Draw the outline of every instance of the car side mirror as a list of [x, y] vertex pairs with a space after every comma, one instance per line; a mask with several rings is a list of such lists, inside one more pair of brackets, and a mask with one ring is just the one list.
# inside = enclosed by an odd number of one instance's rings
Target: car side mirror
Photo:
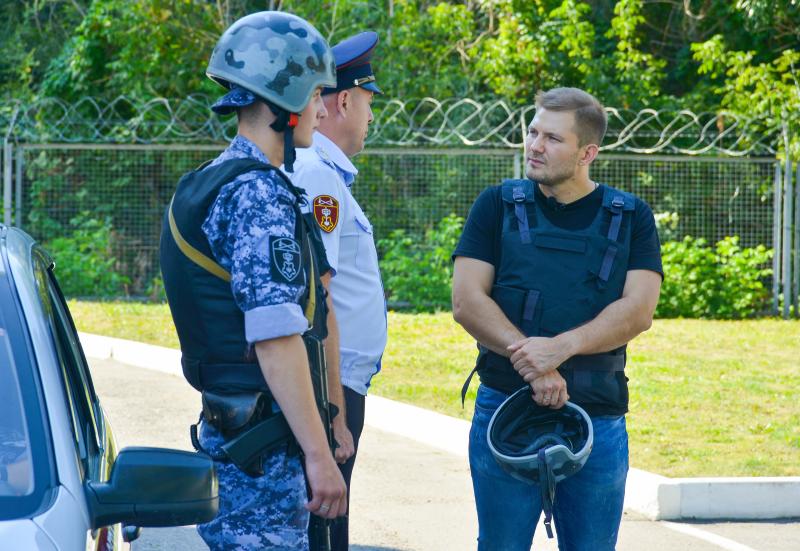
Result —
[[108, 482], [87, 482], [85, 488], [93, 529], [121, 522], [141, 527], [155, 527], [189, 525], [208, 522], [216, 516], [219, 504], [218, 483], [213, 462], [207, 455], [177, 450], [139, 447], [129, 447], [120, 451], [112, 467]]

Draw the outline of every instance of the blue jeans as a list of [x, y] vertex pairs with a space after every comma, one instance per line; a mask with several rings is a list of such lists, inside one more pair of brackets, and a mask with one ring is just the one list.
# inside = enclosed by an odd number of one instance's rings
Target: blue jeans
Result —
[[[586, 464], [578, 473], [557, 484], [553, 512], [555, 526], [560, 551], [614, 551], [622, 514], [625, 485], [628, 468], [628, 441], [624, 416], [593, 416], [594, 442], [593, 449]], [[530, 551], [537, 522], [542, 512], [540, 490], [538, 485], [524, 483], [515, 479], [502, 470], [493, 457], [487, 443], [487, 428], [493, 413], [508, 396], [504, 393], [481, 385], [478, 390], [470, 435], [469, 456], [479, 524], [478, 551]]]

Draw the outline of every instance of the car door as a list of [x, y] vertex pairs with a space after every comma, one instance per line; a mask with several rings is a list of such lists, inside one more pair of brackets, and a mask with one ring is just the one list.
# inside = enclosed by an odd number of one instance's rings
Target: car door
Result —
[[[58, 358], [64, 390], [70, 413], [73, 437], [83, 483], [107, 481], [117, 452], [114, 440], [95, 392], [86, 360], [82, 351], [74, 324], [54, 274], [54, 265], [44, 253], [34, 249], [34, 268], [40, 299], [44, 308]], [[99, 551], [123, 549], [121, 528], [118, 524], [87, 532], [87, 548]]]

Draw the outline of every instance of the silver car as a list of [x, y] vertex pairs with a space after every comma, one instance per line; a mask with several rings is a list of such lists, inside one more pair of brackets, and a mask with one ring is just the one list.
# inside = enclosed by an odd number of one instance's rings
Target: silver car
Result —
[[55, 278], [53, 260], [23, 231], [0, 224], [0, 550], [113, 550], [127, 548], [143, 526], [172, 526], [207, 522], [215, 516], [218, 508], [218, 487], [212, 461], [204, 455], [175, 450], [142, 447], [118, 449], [94, 388], [69, 310]]

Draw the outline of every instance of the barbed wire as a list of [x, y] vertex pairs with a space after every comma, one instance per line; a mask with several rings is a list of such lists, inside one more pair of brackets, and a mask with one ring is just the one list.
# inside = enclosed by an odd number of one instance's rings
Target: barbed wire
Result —
[[[236, 133], [235, 117], [221, 118], [210, 111], [209, 107], [214, 98], [195, 95], [178, 100], [161, 98], [139, 101], [123, 96], [110, 101], [88, 97], [76, 102], [66, 102], [58, 98], [43, 98], [31, 103], [8, 101], [0, 104], [0, 133], [16, 141], [42, 143], [216, 143], [230, 140]], [[534, 113], [534, 106], [515, 107], [502, 100], [479, 101], [468, 98], [385, 99], [377, 96], [373, 108], [376, 114], [368, 140], [368, 144], [383, 146], [485, 147], [518, 148], [523, 144], [527, 126]], [[660, 153], [694, 155], [775, 156], [780, 129], [771, 127], [762, 120], [749, 118], [730, 112], [696, 113], [686, 110], [632, 110], [607, 108], [609, 127], [602, 150], [645, 154]]]

